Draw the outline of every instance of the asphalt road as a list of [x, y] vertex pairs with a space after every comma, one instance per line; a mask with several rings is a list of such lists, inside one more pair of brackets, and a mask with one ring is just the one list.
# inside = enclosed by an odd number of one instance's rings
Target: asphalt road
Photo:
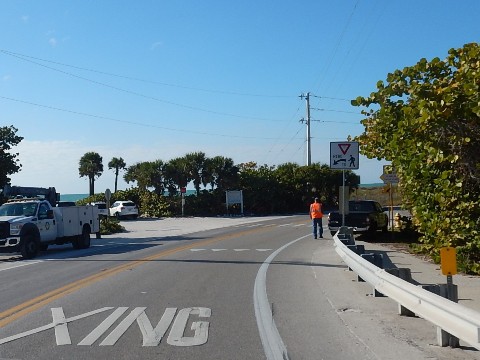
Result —
[[[441, 348], [420, 347], [407, 340], [400, 324], [385, 323], [395, 312], [395, 304], [385, 301], [373, 304], [360, 284], [351, 282], [353, 278], [336, 254], [328, 231], [324, 231], [325, 239], [312, 240], [308, 216], [226, 220], [219, 229], [208, 228], [207, 220], [195, 219], [169, 222], [162, 220], [143, 220], [123, 222], [129, 232], [92, 240], [92, 248], [84, 250], [74, 250], [69, 246], [54, 246], [37, 258], [29, 261], [6, 257], [0, 258], [0, 359], [310, 359], [452, 359], [451, 352], [442, 358]], [[419, 328], [423, 336], [428, 336], [430, 328], [423, 323]]]

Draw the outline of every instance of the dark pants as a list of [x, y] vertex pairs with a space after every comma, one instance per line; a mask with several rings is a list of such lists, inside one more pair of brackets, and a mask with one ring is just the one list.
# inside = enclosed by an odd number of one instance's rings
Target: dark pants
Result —
[[313, 218], [312, 220], [313, 228], [313, 232], [314, 238], [317, 238], [317, 228], [318, 226], [319, 236], [322, 237], [323, 235], [323, 231], [322, 218]]

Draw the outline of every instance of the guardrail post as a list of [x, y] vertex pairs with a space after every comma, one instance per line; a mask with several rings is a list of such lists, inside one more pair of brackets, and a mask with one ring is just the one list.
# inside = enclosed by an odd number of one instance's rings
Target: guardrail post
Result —
[[[360, 256], [371, 263], [375, 265], [381, 269], [383, 269], [383, 254], [369, 253], [367, 254], [361, 254]], [[374, 287], [373, 292], [374, 297], [380, 297], [384, 296], [383, 294], [379, 292], [378, 292]], [[358, 281], [364, 282], [365, 281], [358, 276]]]
[[341, 226], [338, 231], [337, 234], [337, 236], [342, 234], [349, 235], [352, 239], [354, 238], [353, 233], [353, 228], [350, 228], [345, 226]]
[[345, 245], [347, 246], [350, 245], [355, 245], [355, 242], [353, 238], [346, 234], [338, 234], [337, 236], [340, 241]]
[[[388, 268], [390, 269], [385, 269], [385, 271], [401, 279], [410, 283], [413, 283], [413, 281], [411, 273], [411, 269], [407, 268]], [[398, 314], [402, 316], [413, 317], [417, 316], [416, 315], [415, 313], [411, 311], [407, 308], [400, 304], [398, 304]]]
[[340, 240], [341, 243], [346, 246], [355, 245], [355, 240], [348, 238], [343, 237], [339, 237], [338, 240]]
[[[452, 301], [458, 303], [458, 289], [457, 285], [451, 284], [429, 284], [425, 285], [422, 285], [422, 288]], [[438, 345], [444, 347], [449, 346], [454, 348], [459, 347], [459, 339], [437, 326], [437, 339]]]
[[[346, 244], [346, 246], [347, 248], [355, 253], [360, 256], [361, 255], [365, 253], [365, 249], [364, 245], [350, 245]], [[349, 266], [348, 269], [349, 271], [353, 271]], [[342, 242], [343, 244], [343, 241]]]
[[361, 255], [365, 253], [365, 246], [363, 245], [347, 245], [348, 250], [349, 249], [358, 255]]

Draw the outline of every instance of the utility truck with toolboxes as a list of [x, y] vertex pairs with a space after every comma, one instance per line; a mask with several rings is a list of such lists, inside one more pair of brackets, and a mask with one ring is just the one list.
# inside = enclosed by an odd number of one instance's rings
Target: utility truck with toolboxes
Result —
[[35, 257], [40, 250], [46, 250], [50, 244], [62, 245], [70, 242], [75, 249], [85, 249], [90, 247], [90, 234], [99, 232], [99, 220], [98, 207], [89, 205], [79, 206], [56, 207], [55, 204], [60, 196], [55, 192], [55, 188], [48, 188], [14, 187], [6, 186], [3, 192], [4, 197], [15, 197], [0, 206], [0, 253], [19, 252], [24, 258], [29, 259]]

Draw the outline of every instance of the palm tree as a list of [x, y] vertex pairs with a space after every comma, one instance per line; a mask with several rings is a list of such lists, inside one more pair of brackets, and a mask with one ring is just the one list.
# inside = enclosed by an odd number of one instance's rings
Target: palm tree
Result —
[[196, 190], [197, 197], [200, 193], [200, 186], [202, 183], [202, 175], [205, 165], [206, 157], [205, 153], [201, 152], [196, 152], [192, 153], [185, 154], [185, 159], [187, 163], [187, 170], [191, 177]]
[[124, 176], [124, 179], [127, 183], [136, 181], [139, 188], [145, 191], [150, 187], [155, 188], [154, 192], [158, 194], [163, 194], [164, 188], [164, 164], [162, 160], [158, 160], [150, 162], [140, 162], [135, 164], [128, 167]]
[[178, 191], [176, 190], [186, 186], [192, 180], [188, 171], [188, 165], [187, 161], [185, 157], [179, 157], [171, 160], [165, 164], [165, 183], [170, 195], [173, 195]]
[[124, 169], [126, 168], [126, 164], [123, 158], [121, 157], [119, 158], [113, 157], [109, 163], [108, 164], [108, 168], [111, 169], [115, 169], [115, 190], [113, 191], [117, 192], [117, 186], [119, 171], [120, 169]]
[[239, 169], [234, 164], [233, 159], [220, 156], [215, 156], [215, 157], [206, 159], [204, 168], [203, 177], [202, 181], [204, 186], [210, 184], [212, 191], [216, 185], [216, 187], [221, 190], [225, 190], [231, 187], [237, 186], [238, 180], [238, 175]]
[[90, 196], [94, 195], [94, 187], [95, 177], [101, 176], [103, 169], [102, 157], [98, 153], [94, 152], [86, 152], [81, 158], [79, 162], [79, 173], [80, 177], [84, 177], [84, 176], [88, 177], [89, 181], [89, 194]]
[[148, 182], [149, 182], [147, 174], [145, 170], [148, 166], [146, 162], [140, 162], [135, 164], [131, 165], [127, 168], [123, 178], [128, 183], [133, 182], [137, 182], [137, 185], [140, 189], [145, 190], [148, 188]]
[[221, 156], [217, 156], [213, 158], [215, 163], [217, 164], [216, 173], [217, 176], [216, 180], [216, 184], [217, 188], [223, 190], [223, 191], [237, 187], [239, 183], [239, 170], [238, 166], [235, 166], [233, 159]]

